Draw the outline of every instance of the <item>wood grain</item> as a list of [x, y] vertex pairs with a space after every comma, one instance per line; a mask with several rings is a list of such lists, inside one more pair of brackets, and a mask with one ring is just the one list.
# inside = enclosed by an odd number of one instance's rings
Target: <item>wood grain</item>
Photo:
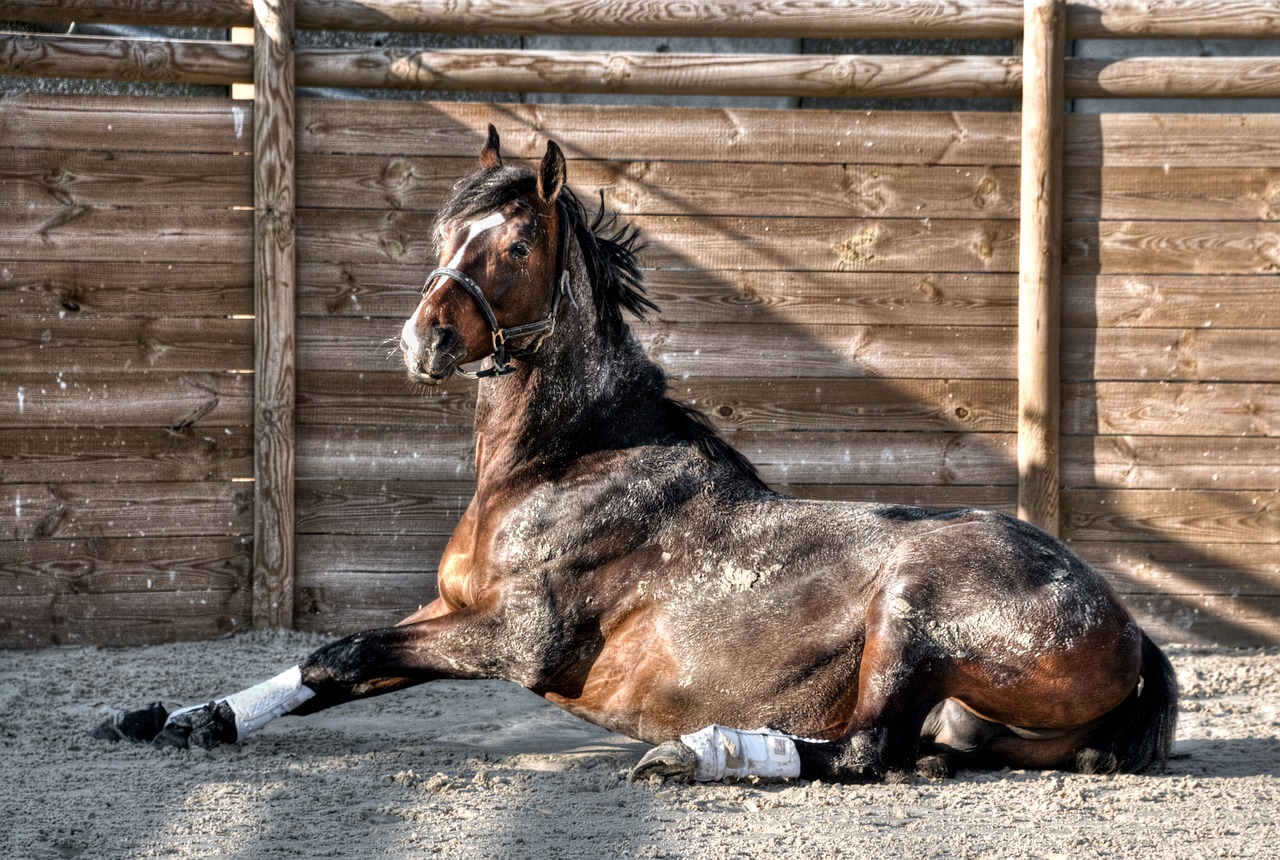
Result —
[[87, 595], [248, 590], [250, 547], [241, 537], [213, 537], [197, 539], [185, 538], [96, 538], [60, 540], [0, 541], [0, 595]]
[[295, 502], [295, 370], [296, 310], [295, 183], [294, 0], [256, 0], [254, 7], [254, 276], [254, 431], [255, 439], [254, 494], [253, 627], [290, 629], [293, 625]]
[[[529, 160], [542, 157], [547, 138], [554, 138], [569, 158], [640, 161], [773, 162], [1008, 166], [1017, 164], [1017, 116], [1009, 113], [982, 113], [806, 111], [803, 125], [793, 122], [785, 110], [629, 107], [626, 111], [592, 105], [485, 105], [461, 102], [381, 102], [374, 113], [353, 102], [303, 99], [298, 103], [299, 153], [369, 155], [478, 157], [487, 124], [493, 121], [501, 132], [504, 156]], [[1264, 120], [1250, 138], [1261, 140], [1269, 126]]]
[[222, 637], [248, 627], [248, 589], [237, 589], [229, 591], [149, 592], [122, 594], [75, 594], [27, 595], [6, 598], [7, 611], [0, 619], [0, 648], [31, 648], [57, 646], [135, 646], [139, 644], [205, 640]]
[[[715, 0], [690, 7], [666, 3], [636, 3], [629, 0], [558, 0], [551, 4], [514, 0], [494, 0], [451, 7], [434, 4], [405, 4], [395, 0], [299, 0], [299, 26], [309, 29], [346, 29], [530, 35], [545, 34], [829, 38], [1016, 38], [1022, 30], [1021, 6], [1014, 0], [930, 0], [903, 5], [861, 0], [843, 3], [840, 16], [833, 15], [830, 5], [812, 0]], [[1128, 37], [1203, 38], [1276, 38], [1280, 33], [1280, 16], [1267, 0], [1163, 0], [1153, 16], [1151, 4], [1129, 0], [1083, 0], [1070, 6], [1068, 29], [1073, 38]], [[51, 23], [76, 21], [216, 27], [245, 26], [251, 19], [250, 0], [218, 0], [197, 4], [176, 0], [4, 0], [0, 5], [3, 18]]]
[[82, 313], [95, 316], [140, 317], [223, 317], [252, 314], [252, 275], [250, 263], [131, 263], [80, 261], [31, 261], [5, 260], [0, 266], [3, 287], [0, 291], [0, 313], [10, 316], [64, 317]]
[[1064, 486], [1078, 488], [1212, 490], [1223, 489], [1273, 492], [1280, 484], [1280, 439], [1257, 438], [1225, 439], [1219, 436], [1173, 437], [1118, 435], [1114, 436], [1068, 437], [1063, 440], [1062, 481]]
[[1243, 383], [1097, 382], [1068, 385], [1064, 389], [1064, 414], [1069, 417], [1064, 426], [1064, 433], [1085, 436], [1095, 433], [1105, 435], [1126, 434], [1160, 436], [1210, 436], [1233, 442], [1239, 438], [1280, 437], [1280, 385]]
[[102, 484], [0, 484], [0, 540], [20, 541], [51, 538], [218, 536], [250, 534], [252, 488], [244, 484], [209, 482], [186, 483]]
[[0, 220], [0, 258], [18, 261], [60, 262], [65, 261], [108, 261], [114, 263], [196, 262], [247, 263], [251, 260], [253, 226], [250, 212], [232, 209], [118, 209], [70, 205], [59, 208], [47, 207], [8, 209]]
[[1135, 542], [1168, 541], [1194, 546], [1204, 543], [1274, 544], [1280, 528], [1280, 498], [1274, 488], [1270, 492], [1138, 490], [1108, 488], [1063, 491], [1063, 534], [1073, 541]]
[[1062, 69], [1065, 45], [1066, 0], [1029, 0], [1024, 4], [1023, 61], [1028, 81], [1022, 92], [1017, 368], [1018, 390], [1017, 454], [1019, 489], [1018, 516], [1051, 534], [1059, 531], [1060, 381], [1062, 218], [1062, 148], [1064, 97]]
[[[677, 382], [688, 376], [742, 376], [748, 378], [833, 377], [837, 378], [1014, 379], [1014, 331], [1010, 328], [881, 326], [805, 326], [712, 324], [670, 324], [659, 321], [635, 327], [635, 334], [648, 353]], [[401, 368], [401, 357], [382, 344], [400, 328], [387, 320], [305, 319], [299, 325], [298, 360], [301, 371], [388, 372]], [[1080, 343], [1076, 366], [1084, 366], [1093, 356], [1083, 353], [1093, 342]], [[1154, 341], [1162, 343], [1169, 333], [1158, 331]], [[744, 351], [743, 344], [756, 344], [758, 348]], [[1230, 338], [1209, 339], [1230, 344]], [[1223, 366], [1231, 360], [1223, 355]]]
[[6, 373], [3, 378], [20, 392], [20, 409], [0, 411], [0, 427], [163, 427], [175, 433], [193, 427], [245, 426], [251, 423], [252, 377], [246, 374], [206, 373], [169, 374], [161, 373], [74, 374], [58, 371], [51, 375], [46, 373]]
[[57, 384], [56, 372], [67, 374], [159, 371], [186, 372], [243, 370], [252, 368], [252, 320], [230, 319], [151, 319], [66, 317], [17, 317], [6, 320], [4, 335], [0, 337], [0, 358], [9, 371], [48, 374], [50, 384]]
[[206, 427], [178, 432], [168, 428], [102, 428], [84, 425], [71, 428], [29, 428], [0, 430], [0, 480], [6, 483], [71, 482], [75, 483], [243, 481], [252, 478], [252, 435], [250, 427]]
[[251, 162], [248, 156], [224, 154], [81, 152], [17, 149], [0, 151], [0, 181], [7, 192], [2, 206], [104, 207], [215, 208], [244, 207], [252, 204]]
[[[788, 325], [855, 324], [881, 325], [1010, 326], [1016, 323], [1016, 277], [1008, 273], [982, 274], [843, 272], [761, 272], [726, 270], [673, 270], [645, 269], [643, 282], [648, 295], [660, 307], [655, 317], [669, 323], [751, 323]], [[332, 263], [303, 264], [300, 268], [299, 312], [308, 317], [383, 318], [402, 322], [418, 303], [424, 271], [417, 265]], [[1151, 305], [1147, 315], [1159, 323], [1161, 295], [1167, 295], [1169, 303], [1186, 301], [1188, 313], [1195, 307], [1196, 289], [1161, 289], [1157, 281], [1125, 282], [1139, 292], [1146, 283], [1154, 297], [1145, 305], [1137, 293], [1127, 299], [1135, 314]], [[1095, 315], [1092, 288], [1102, 295], [1103, 282], [1081, 277], [1075, 292], [1079, 317], [1091, 324]], [[1225, 313], [1244, 312], [1257, 305], [1226, 296]], [[1259, 281], [1250, 294], [1259, 298], [1268, 295], [1269, 283]], [[1203, 302], [1195, 320], [1202, 323]]]

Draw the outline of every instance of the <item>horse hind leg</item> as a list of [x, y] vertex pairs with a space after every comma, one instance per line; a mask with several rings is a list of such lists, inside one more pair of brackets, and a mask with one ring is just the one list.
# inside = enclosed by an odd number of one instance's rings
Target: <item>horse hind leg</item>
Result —
[[916, 772], [923, 728], [929, 716], [947, 695], [941, 689], [951, 662], [930, 640], [919, 635], [913, 624], [909, 580], [889, 577], [868, 606], [866, 636], [858, 673], [858, 697], [850, 727], [843, 739], [829, 743], [797, 743], [804, 778], [846, 781], [903, 781]]

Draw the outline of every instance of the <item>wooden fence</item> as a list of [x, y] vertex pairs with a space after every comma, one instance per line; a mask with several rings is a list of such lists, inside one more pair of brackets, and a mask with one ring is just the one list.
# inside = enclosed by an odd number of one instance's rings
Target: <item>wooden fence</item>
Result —
[[[0, 643], [22, 646], [72, 642], [127, 643], [206, 637], [259, 623], [338, 631], [391, 622], [434, 595], [434, 563], [470, 496], [472, 383], [451, 383], [426, 397], [411, 390], [384, 344], [417, 301], [434, 209], [454, 180], [471, 168], [487, 122], [503, 131], [504, 153], [532, 159], [551, 136], [570, 154], [570, 184], [605, 199], [646, 231], [646, 280], [663, 313], [638, 333], [679, 394], [701, 407], [776, 487], [804, 496], [1003, 508], [1058, 530], [1107, 574], [1162, 640], [1240, 643], [1280, 642], [1280, 370], [1276, 360], [1280, 116], [1062, 115], [1061, 97], [1125, 79], [1129, 96], [1163, 73], [1161, 95], [1259, 95], [1277, 91], [1276, 61], [1128, 61], [1127, 71], [1054, 59], [1063, 35], [1222, 33], [1200, 3], [1168, 2], [1159, 18], [1129, 17], [1132, 3], [1036, 4], [1056, 13], [1030, 25], [1025, 58], [794, 58], [772, 66], [760, 58], [556, 56], [330, 53], [291, 54], [290, 4], [258, 23], [257, 58], [235, 46], [0, 34], [0, 68], [12, 72], [221, 82], [256, 78], [257, 101], [5, 95], [0, 101], [0, 311], [6, 355], [1, 413]], [[742, 93], [979, 94], [1027, 92], [1019, 114], [630, 108], [297, 100], [291, 87], [315, 81], [320, 67], [326, 83], [404, 85], [617, 91], [607, 69], [645, 89]], [[1009, 37], [1024, 30], [1021, 2], [850, 4], [838, 20], [804, 4], [754, 3], [755, 16], [735, 19], [728, 4], [702, 3], [705, 33], [795, 35], [883, 35], [923, 26], [938, 35]], [[553, 16], [495, 0], [441, 17], [425, 5], [298, 1], [300, 26], [364, 28], [463, 29], [617, 31], [607, 3], [553, 3]], [[251, 23], [250, 3], [163, 4], [0, 2], [0, 17], [223, 25]], [[1280, 34], [1280, 20], [1261, 3], [1221, 1], [1243, 37]], [[689, 28], [656, 13], [624, 25], [628, 34]]]

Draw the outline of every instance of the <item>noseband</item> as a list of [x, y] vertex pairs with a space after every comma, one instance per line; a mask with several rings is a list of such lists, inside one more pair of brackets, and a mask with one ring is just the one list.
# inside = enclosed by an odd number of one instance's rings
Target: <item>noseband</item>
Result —
[[[561, 224], [557, 241], [557, 272], [553, 281], [557, 286], [553, 289], [549, 311], [543, 319], [522, 325], [505, 327], [501, 326], [491, 305], [477, 282], [467, 274], [456, 268], [445, 266], [436, 269], [429, 274], [424, 285], [424, 291], [438, 277], [442, 276], [459, 285], [471, 296], [479, 308], [490, 330], [494, 349], [490, 366], [473, 372], [457, 367], [454, 372], [467, 378], [476, 379], [504, 376], [515, 371], [516, 367], [510, 363], [510, 359], [524, 359], [536, 353], [544, 342], [554, 331], [560, 296], [565, 294], [576, 309], [576, 303], [569, 288], [569, 277], [566, 265], [568, 224], [566, 211], [562, 203], [556, 202]], [[530, 344], [520, 349], [508, 349], [507, 342], [529, 336], [537, 336]]]

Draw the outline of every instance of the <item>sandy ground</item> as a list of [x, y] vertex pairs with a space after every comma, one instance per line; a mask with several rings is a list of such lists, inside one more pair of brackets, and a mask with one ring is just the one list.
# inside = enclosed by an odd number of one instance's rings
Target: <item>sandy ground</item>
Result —
[[240, 747], [178, 753], [90, 740], [85, 734], [112, 711], [153, 701], [191, 702], [239, 690], [293, 664], [323, 640], [303, 634], [248, 634], [222, 641], [121, 650], [94, 649], [0, 652], [0, 855], [6, 858], [217, 858], [338, 857], [419, 858], [825, 857], [1140, 858], [1276, 857], [1280, 834], [1280, 650], [1244, 652], [1170, 648], [1185, 693], [1176, 758], [1165, 776], [1107, 777], [1025, 772], [971, 773], [952, 780], [904, 785], [848, 786], [817, 783], [701, 785], [629, 784], [622, 775], [647, 747], [580, 722], [521, 689], [502, 683], [440, 683], [307, 717], [280, 719]]

